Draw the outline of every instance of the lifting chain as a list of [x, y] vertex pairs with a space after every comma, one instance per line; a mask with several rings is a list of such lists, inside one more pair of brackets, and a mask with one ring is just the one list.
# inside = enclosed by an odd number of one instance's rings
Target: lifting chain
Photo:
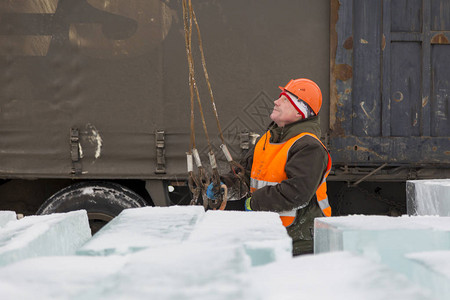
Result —
[[[221, 184], [220, 178], [213, 150], [207, 129], [199, 93], [196, 82], [193, 57], [192, 52], [192, 27], [194, 22], [196, 27], [203, 69], [209, 92], [211, 101], [222, 143], [221, 148], [226, 148], [215, 104], [204, 55], [200, 31], [196, 16], [192, 6], [191, 0], [182, 0], [186, 50], [189, 69], [190, 100], [191, 114], [190, 124], [191, 128], [191, 150], [187, 153], [189, 181], [189, 187], [193, 195], [191, 205], [198, 205], [200, 194], [202, 197], [202, 203], [205, 208], [220, 209], [224, 209], [226, 203], [227, 189], [225, 185]], [[198, 152], [195, 147], [194, 105], [194, 92], [196, 97], [199, 108], [203, 126], [209, 149], [209, 155], [212, 172], [213, 191], [215, 196], [215, 200], [208, 199], [206, 193], [209, 181], [206, 171], [202, 166]], [[196, 175], [193, 171], [192, 156], [194, 156], [194, 160], [198, 168], [198, 172]], [[232, 159], [227, 149], [228, 154], [227, 159], [232, 166]], [[241, 176], [243, 179], [242, 171], [240, 171]]]
[[[197, 205], [202, 204], [207, 209], [206, 190], [205, 185], [207, 186], [209, 183], [208, 177], [201, 163], [196, 146], [195, 142], [194, 109], [194, 92], [196, 93], [198, 102], [201, 110], [201, 107], [199, 96], [194, 74], [195, 73], [191, 48], [192, 24], [192, 17], [190, 17], [187, 8], [186, 0], [183, 0], [183, 16], [185, 36], [186, 50], [189, 69], [190, 104], [191, 112], [190, 120], [191, 134], [191, 149], [187, 154], [188, 184], [193, 197], [190, 204], [193, 205]], [[198, 170], [197, 174], [194, 173], [193, 166], [193, 157], [194, 159]], [[201, 115], [205, 130], [206, 130], [205, 123], [202, 109], [201, 111]], [[200, 204], [200, 194], [202, 197], [202, 201]], [[189, 0], [189, 4], [191, 8], [191, 4]]]
[[[188, 182], [189, 188], [193, 196], [192, 201], [191, 199], [190, 205], [203, 205], [206, 211], [208, 207], [206, 192], [207, 187], [209, 184], [208, 175], [207, 177], [206, 171], [201, 164], [201, 162], [197, 151], [194, 147], [193, 154], [187, 152], [187, 165], [189, 178], [188, 176]], [[193, 157], [195, 158], [196, 164], [198, 168], [198, 174], [196, 175], [193, 171]], [[202, 200], [200, 202], [200, 195], [202, 196], [201, 198]]]

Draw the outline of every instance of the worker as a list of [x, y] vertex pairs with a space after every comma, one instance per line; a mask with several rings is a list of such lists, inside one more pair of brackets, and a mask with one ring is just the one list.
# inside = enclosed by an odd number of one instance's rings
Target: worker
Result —
[[[257, 141], [254, 148], [250, 150], [240, 163], [246, 170], [250, 193], [245, 197], [236, 201], [227, 201], [226, 210], [267, 211], [277, 212], [280, 216], [281, 220], [293, 242], [293, 255], [313, 253], [314, 218], [318, 217], [331, 216], [331, 210], [326, 193], [326, 178], [331, 168], [331, 158], [326, 148], [319, 139], [321, 135], [319, 117], [322, 101], [321, 91], [316, 83], [309, 79], [301, 78], [289, 81], [285, 87], [280, 87], [281, 93], [278, 99], [274, 101], [274, 108], [270, 115], [272, 121], [267, 132]], [[228, 174], [221, 178], [231, 191], [240, 189], [236, 188], [237, 180]], [[212, 184], [208, 187], [207, 196], [212, 199], [216, 198]], [[230, 192], [230, 196], [236, 193]]]

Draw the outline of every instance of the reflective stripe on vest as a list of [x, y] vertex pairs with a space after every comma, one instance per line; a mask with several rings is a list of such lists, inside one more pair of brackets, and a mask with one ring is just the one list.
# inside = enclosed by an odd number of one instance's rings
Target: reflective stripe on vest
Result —
[[[329, 204], [327, 194], [326, 179], [331, 169], [331, 157], [323, 143], [314, 134], [308, 133], [303, 133], [294, 137], [283, 143], [270, 143], [265, 145], [265, 149], [263, 149], [266, 139], [270, 139], [270, 130], [259, 141], [256, 146], [253, 160], [250, 183], [250, 189], [252, 193], [256, 190], [265, 186], [272, 186], [280, 183], [284, 180], [288, 179], [285, 171], [285, 167], [289, 150], [294, 143], [299, 139], [307, 135], [312, 137], [319, 141], [327, 152], [328, 158], [327, 168], [321, 183], [316, 191], [316, 195], [319, 206], [326, 217], [331, 216], [331, 208]], [[284, 226], [289, 226], [294, 222], [297, 209], [285, 212], [280, 212], [279, 214]]]
[[290, 211], [280, 212], [278, 213], [282, 222], [283, 226], [287, 227], [293, 223], [295, 219], [297, 210], [292, 210]]
[[250, 188], [252, 193], [254, 191], [265, 186], [272, 186], [277, 184], [280, 182], [272, 182], [259, 180], [252, 178], [250, 178]]

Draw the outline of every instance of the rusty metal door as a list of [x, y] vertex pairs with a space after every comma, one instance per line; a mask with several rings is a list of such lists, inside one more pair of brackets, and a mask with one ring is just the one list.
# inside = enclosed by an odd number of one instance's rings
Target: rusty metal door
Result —
[[331, 0], [331, 18], [330, 121], [330, 144], [335, 164], [374, 165], [386, 162], [392, 165], [401, 164], [437, 164], [450, 165], [450, 54], [450, 0], [385, 0], [381, 1], [367, 0]]

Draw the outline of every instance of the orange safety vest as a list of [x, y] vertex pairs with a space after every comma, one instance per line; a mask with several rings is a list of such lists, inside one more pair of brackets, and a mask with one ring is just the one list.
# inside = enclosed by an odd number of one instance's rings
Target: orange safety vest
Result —
[[[288, 179], [285, 171], [285, 167], [289, 150], [294, 143], [301, 138], [307, 135], [312, 137], [318, 140], [327, 152], [328, 158], [327, 169], [316, 192], [317, 201], [324, 215], [328, 217], [331, 216], [331, 208], [329, 204], [327, 194], [326, 179], [331, 169], [332, 163], [330, 154], [326, 148], [316, 135], [309, 133], [302, 133], [282, 143], [267, 143], [264, 148], [265, 140], [272, 137], [269, 130], [259, 141], [255, 147], [252, 166], [250, 184], [250, 189], [252, 193], [256, 190], [265, 186], [279, 184], [284, 180]], [[283, 225], [287, 227], [293, 223], [295, 219], [297, 208], [290, 211], [279, 212]]]

